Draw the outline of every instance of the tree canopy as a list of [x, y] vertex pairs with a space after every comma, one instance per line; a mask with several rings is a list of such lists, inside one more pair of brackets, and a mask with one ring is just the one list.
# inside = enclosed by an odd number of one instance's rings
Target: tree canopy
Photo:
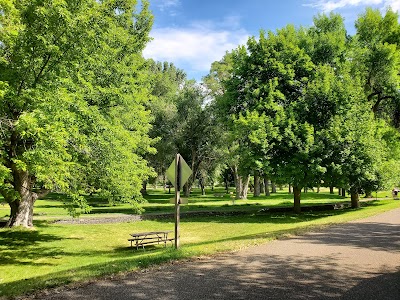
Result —
[[210, 74], [204, 80], [214, 94], [217, 111], [236, 144], [235, 151], [231, 151], [232, 162], [243, 177], [248, 176], [254, 172], [263, 173], [274, 179], [294, 186], [295, 211], [300, 212], [300, 192], [302, 188], [324, 185], [348, 189], [352, 195], [352, 206], [358, 207], [358, 194], [376, 189], [383, 184], [382, 166], [387, 165], [392, 151], [386, 147], [387, 143], [398, 142], [398, 135], [390, 130], [389, 124], [397, 124], [395, 105], [399, 95], [398, 32], [398, 15], [389, 10], [384, 17], [379, 12], [369, 9], [356, 21], [357, 33], [353, 38], [347, 35], [342, 17], [336, 14], [320, 15], [314, 18], [314, 25], [308, 28], [299, 28], [289, 25], [274, 32], [261, 31], [258, 38], [252, 37], [243, 45], [226, 54], [222, 61], [213, 63]]
[[181, 153], [193, 170], [193, 176], [186, 185], [185, 194], [189, 193], [194, 182], [198, 180], [203, 190], [207, 181], [214, 183], [214, 176], [220, 172], [227, 178], [234, 177], [237, 198], [246, 198], [250, 179], [254, 177], [255, 197], [259, 194], [260, 178], [293, 186], [295, 211], [300, 212], [301, 189], [316, 186], [338, 187], [350, 191], [353, 207], [358, 207], [358, 194], [389, 186], [399, 181], [393, 169], [400, 159], [398, 147], [400, 122], [400, 29], [398, 14], [390, 10], [383, 14], [370, 8], [356, 20], [356, 35], [350, 36], [346, 31], [343, 18], [339, 14], [317, 15], [311, 27], [286, 26], [273, 32], [261, 30], [258, 37], [250, 37], [245, 45], [240, 45], [215, 62], [201, 84], [187, 79], [185, 73], [171, 63], [143, 59], [142, 52], [148, 43], [153, 18], [147, 1], [125, 0], [74, 0], [62, 1], [40, 0], [0, 0], [0, 193], [12, 209], [8, 226], [32, 226], [33, 204], [51, 190], [68, 194], [70, 213], [90, 211], [83, 194], [97, 193], [113, 202], [118, 201], [130, 202], [139, 211], [143, 188], [149, 180], [161, 176], [165, 187], [165, 172], [177, 151]]
[[134, 0], [30, 1], [0, 0], [0, 15], [0, 124], [1, 130], [0, 153], [0, 192], [11, 207], [11, 217], [8, 225], [32, 226], [33, 202], [51, 190], [61, 191], [70, 195], [72, 202], [70, 208], [73, 213], [77, 205], [85, 210], [89, 209], [81, 194], [95, 190], [108, 197], [111, 201], [120, 200], [135, 203], [141, 199], [140, 190], [141, 182], [153, 173], [142, 155], [153, 151], [153, 141], [148, 135], [150, 128], [150, 113], [145, 106], [150, 97], [144, 60], [141, 53], [149, 39], [148, 35], [152, 24], [152, 18], [146, 1], [142, 1], [142, 9], [138, 11]]

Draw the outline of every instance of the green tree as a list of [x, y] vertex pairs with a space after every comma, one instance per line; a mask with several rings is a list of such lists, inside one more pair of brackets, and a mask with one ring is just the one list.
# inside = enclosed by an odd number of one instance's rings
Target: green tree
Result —
[[184, 158], [192, 170], [192, 175], [185, 186], [185, 196], [189, 196], [193, 183], [195, 179], [205, 179], [201, 175], [201, 170], [207, 170], [207, 174], [213, 171], [203, 165], [211, 166], [215, 160], [219, 157], [218, 147], [219, 143], [219, 130], [214, 118], [213, 112], [210, 106], [206, 103], [207, 96], [202, 87], [194, 81], [187, 81], [178, 96], [177, 101], [177, 118], [175, 122], [176, 126], [176, 137], [175, 141], [177, 150]]
[[9, 226], [32, 226], [34, 202], [51, 190], [66, 192], [71, 196], [72, 202], [70, 206], [71, 213], [75, 213], [77, 205], [85, 210], [89, 209], [81, 193], [97, 190], [113, 201], [120, 200], [135, 203], [141, 200], [140, 189], [142, 181], [153, 173], [142, 156], [152, 150], [152, 140], [148, 137], [150, 114], [144, 107], [149, 96], [145, 75], [145, 63], [141, 53], [147, 42], [152, 21], [147, 2], [142, 2], [142, 11], [136, 11], [136, 0], [38, 1], [0, 0], [0, 123], [1, 129], [0, 152], [0, 192], [11, 207]]
[[159, 177], [162, 177], [163, 186], [165, 187], [166, 181], [165, 172], [175, 157], [177, 150], [175, 142], [177, 131], [176, 132], [178, 115], [177, 106], [177, 100], [179, 95], [186, 80], [186, 74], [181, 70], [177, 68], [171, 63], [165, 62], [163, 63], [150, 60], [148, 61], [149, 69], [149, 75], [152, 98], [148, 105], [153, 117], [152, 128], [149, 133], [150, 136], [158, 141], [154, 145], [157, 151], [155, 154], [151, 154], [147, 156], [149, 162], [156, 172]]
[[383, 16], [379, 10], [368, 8], [364, 14], [360, 16], [356, 22], [357, 33], [354, 38], [352, 59], [354, 60], [355, 73], [360, 73], [363, 78], [365, 88], [365, 92], [372, 110], [377, 115], [392, 120], [392, 123], [398, 126], [400, 122], [399, 116], [400, 82], [400, 27], [398, 14], [389, 9]]

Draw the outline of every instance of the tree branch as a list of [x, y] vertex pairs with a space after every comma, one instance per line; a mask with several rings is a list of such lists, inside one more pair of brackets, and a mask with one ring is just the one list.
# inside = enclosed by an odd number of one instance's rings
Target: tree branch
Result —
[[44, 70], [48, 64], [52, 56], [51, 54], [48, 54], [47, 57], [38, 74], [37, 74], [33, 83], [33, 87], [36, 87], [37, 84], [40, 79], [41, 76]]

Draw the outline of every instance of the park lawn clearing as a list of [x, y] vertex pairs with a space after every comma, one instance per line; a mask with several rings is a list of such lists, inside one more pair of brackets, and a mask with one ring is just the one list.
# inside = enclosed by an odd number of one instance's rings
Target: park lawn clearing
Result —
[[239, 250], [251, 246], [261, 244], [278, 237], [301, 233], [319, 227], [366, 217], [400, 207], [400, 201], [384, 200], [371, 203], [358, 210], [342, 210], [308, 213], [298, 215], [281, 213], [252, 214], [241, 216], [188, 217], [181, 220], [181, 250], [175, 251], [172, 247], [152, 246], [137, 250], [128, 246], [129, 233], [157, 230], [173, 230], [174, 224], [172, 219], [165, 220], [107, 224], [85, 225], [71, 225], [51, 224], [43, 221], [35, 222], [35, 230], [13, 229], [0, 229], [0, 296], [10, 297], [32, 292], [42, 289], [77, 282], [91, 280], [113, 274], [135, 270], [168, 261]]
[[[206, 195], [201, 195], [198, 189], [194, 189], [189, 200], [189, 204], [181, 206], [181, 212], [200, 211], [245, 211], [256, 211], [262, 208], [269, 207], [293, 207], [293, 195], [283, 191], [279, 191], [268, 196], [253, 197], [251, 194], [246, 200], [234, 200], [222, 189], [218, 188], [213, 191], [208, 190]], [[62, 219], [71, 219], [67, 211], [64, 207], [64, 202], [67, 202], [64, 194], [51, 193], [44, 199], [40, 199], [36, 201], [34, 211], [34, 220], [45, 221], [52, 221]], [[126, 215], [132, 215], [136, 213], [128, 203], [120, 203], [110, 206], [107, 200], [99, 198], [95, 196], [88, 196], [87, 201], [92, 207], [90, 214], [82, 214], [80, 218], [103, 218], [116, 216], [117, 214]], [[151, 189], [149, 195], [145, 196], [147, 202], [141, 204], [146, 213], [174, 213], [174, 206], [169, 200], [174, 197], [174, 192], [169, 194], [160, 189]], [[332, 195], [327, 192], [318, 194], [310, 192], [302, 194], [302, 205], [315, 205], [331, 203], [347, 202], [350, 200], [337, 195]], [[7, 220], [10, 212], [9, 204], [2, 203], [0, 206], [0, 219]], [[224, 195], [223, 197], [216, 197], [215, 194]], [[0, 202], [2, 200], [0, 195]]]

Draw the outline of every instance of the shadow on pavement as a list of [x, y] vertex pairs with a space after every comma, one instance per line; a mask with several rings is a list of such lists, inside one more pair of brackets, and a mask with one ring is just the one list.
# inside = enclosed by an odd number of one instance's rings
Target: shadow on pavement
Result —
[[[153, 269], [148, 272], [131, 274], [119, 280], [111, 281], [101, 281], [57, 294], [48, 295], [48, 297], [39, 297], [43, 299], [177, 299], [183, 300], [208, 299], [357, 299], [398, 299], [398, 281], [399, 273], [377, 276], [373, 274], [365, 274], [372, 279], [360, 278], [356, 270], [348, 265], [345, 274], [337, 264], [334, 257], [314, 258], [296, 258], [284, 259], [280, 256], [273, 256], [255, 255], [231, 259], [228, 255], [214, 259], [204, 259], [184, 263], [180, 262]], [[351, 296], [360, 294], [360, 298]], [[378, 295], [378, 298], [372, 298], [372, 295]], [[364, 294], [371, 296], [364, 298]], [[376, 292], [370, 295], [371, 290]]]
[[318, 244], [337, 245], [348, 246], [378, 250], [398, 252], [400, 248], [400, 225], [383, 223], [352, 223], [345, 226], [335, 226], [326, 231], [324, 231], [318, 234], [308, 235], [299, 238], [299, 240], [306, 240]]

